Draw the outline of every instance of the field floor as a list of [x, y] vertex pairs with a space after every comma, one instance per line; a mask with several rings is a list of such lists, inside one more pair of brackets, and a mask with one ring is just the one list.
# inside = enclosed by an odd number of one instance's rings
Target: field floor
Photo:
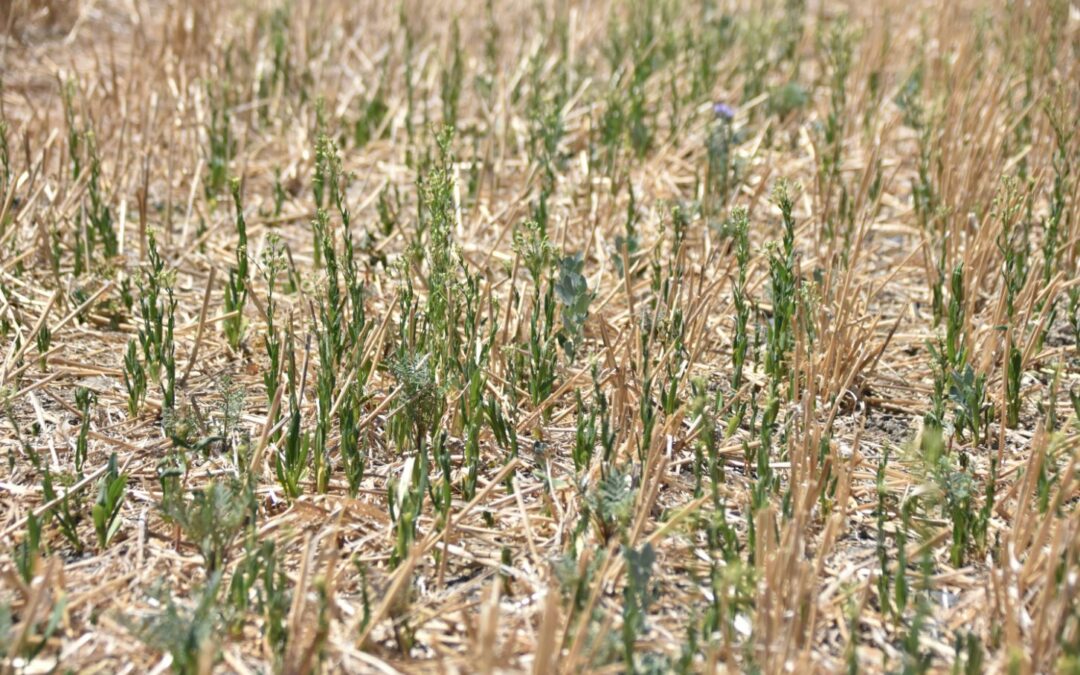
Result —
[[0, 3], [0, 673], [623, 672], [1080, 673], [1080, 6], [1073, 0], [445, 0], [204, 0], [11, 0]]

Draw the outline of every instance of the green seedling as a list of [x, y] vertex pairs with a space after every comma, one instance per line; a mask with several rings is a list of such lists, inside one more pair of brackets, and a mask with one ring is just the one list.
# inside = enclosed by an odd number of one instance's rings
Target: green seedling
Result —
[[1010, 339], [1008, 345], [1008, 349], [1006, 357], [1006, 372], [1005, 376], [1006, 394], [1006, 424], [1011, 428], [1016, 428], [1019, 423], [1022, 401], [1023, 356], [1019, 349], [1014, 345]]
[[87, 456], [91, 418], [90, 409], [97, 397], [88, 389], [83, 387], [78, 387], [75, 391], [76, 405], [80, 414], [80, 426], [76, 444], [74, 463], [77, 475], [81, 476], [83, 472], [83, 467]]
[[236, 638], [242, 638], [248, 613], [254, 612], [262, 619], [261, 628], [262, 635], [278, 657], [284, 653], [288, 645], [289, 633], [285, 622], [292, 602], [288, 579], [273, 541], [265, 541], [258, 545], [250, 539], [246, 557], [236, 566], [228, 588], [226, 598], [229, 604], [230, 629]]
[[[6, 120], [0, 120], [0, 191], [2, 191], [5, 195], [11, 182], [12, 172], [8, 135], [9, 126]], [[4, 225], [0, 222], [0, 236], [4, 235]]]
[[423, 445], [416, 456], [406, 461], [400, 480], [392, 479], [387, 486], [388, 511], [394, 525], [395, 540], [390, 559], [391, 568], [395, 568], [406, 559], [417, 536], [420, 516], [423, 511], [423, 502], [429, 486], [429, 475], [427, 446]]
[[945, 349], [944, 355], [948, 364], [955, 369], [962, 369], [967, 361], [966, 329], [966, 320], [964, 274], [963, 263], [959, 263], [954, 269], [950, 278], [950, 289], [946, 328]]
[[101, 182], [101, 161], [98, 153], [95, 135], [91, 132], [87, 132], [85, 137], [90, 161], [90, 178], [87, 189], [90, 199], [90, 205], [86, 212], [89, 226], [86, 231], [88, 239], [87, 244], [87, 253], [88, 257], [92, 256], [95, 246], [95, 241], [99, 239], [103, 245], [105, 256], [112, 259], [119, 254], [119, 243], [117, 233], [114, 227], [112, 212], [106, 201]]
[[772, 314], [767, 324], [765, 366], [766, 373], [771, 377], [774, 386], [778, 389], [787, 375], [788, 367], [787, 362], [795, 342], [794, 320], [797, 297], [797, 282], [795, 268], [793, 198], [789, 184], [782, 180], [773, 187], [773, 200], [781, 212], [784, 229], [781, 247], [772, 245], [769, 251], [770, 277], [770, 298], [772, 302]]
[[341, 455], [349, 488], [350, 495], [356, 496], [364, 477], [367, 460], [363, 433], [359, 427], [360, 418], [363, 408], [363, 397], [361, 385], [354, 384], [347, 389], [339, 410], [338, 417]]
[[993, 417], [993, 408], [986, 400], [986, 374], [976, 374], [969, 364], [961, 371], [954, 371], [951, 376], [952, 382], [949, 392], [950, 399], [954, 402], [955, 427], [961, 438], [969, 431], [975, 448], [988, 435], [990, 422]]
[[576, 416], [576, 426], [575, 441], [572, 455], [576, 475], [580, 476], [591, 464], [598, 439], [596, 421], [597, 416], [595, 407], [590, 406], [587, 411], [579, 390], [575, 390]]
[[283, 446], [275, 455], [274, 468], [278, 481], [288, 498], [295, 499], [303, 493], [302, 481], [308, 469], [308, 461], [311, 449], [311, 438], [309, 434], [301, 430], [301, 417], [298, 404], [294, 394], [290, 394], [290, 413], [283, 440]]
[[732, 353], [733, 370], [731, 383], [732, 391], [738, 391], [743, 383], [743, 376], [749, 345], [748, 329], [751, 313], [747, 288], [747, 279], [750, 256], [749, 223], [746, 209], [737, 208], [732, 211], [725, 228], [732, 238], [738, 270], [732, 293], [735, 310], [735, 320]]
[[824, 56], [823, 60], [829, 71], [829, 111], [825, 121], [823, 133], [824, 145], [827, 149], [820, 159], [820, 171], [831, 187], [839, 177], [843, 154], [842, 142], [844, 137], [847, 100], [847, 83], [854, 57], [855, 35], [844, 16], [830, 23], [826, 33], [819, 37], [820, 47]]
[[1068, 301], [1067, 320], [1072, 331], [1074, 344], [1077, 351], [1080, 352], [1080, 286], [1074, 286], [1069, 288], [1068, 293]]
[[231, 182], [231, 189], [235, 207], [237, 236], [238, 240], [236, 250], [236, 265], [230, 268], [224, 294], [224, 309], [229, 316], [223, 323], [223, 329], [230, 347], [234, 352], [239, 350], [244, 337], [246, 322], [244, 312], [250, 281], [247, 247], [247, 230], [240, 193], [240, 181], [234, 178]]
[[464, 55], [462, 50], [460, 28], [456, 18], [451, 25], [451, 55], [448, 66], [444, 69], [441, 79], [441, 90], [443, 113], [443, 126], [456, 129], [459, 105], [464, 77]]
[[[144, 271], [138, 283], [140, 312], [142, 320], [138, 338], [143, 356], [142, 381], [146, 382], [146, 377], [160, 385], [167, 396], [174, 392], [168, 370], [175, 367], [173, 335], [176, 302], [173, 296], [174, 271], [165, 271], [165, 264], [158, 252], [155, 235], [151, 232], [148, 238], [147, 254], [150, 268]], [[138, 383], [139, 375], [134, 368], [128, 368], [132, 383], [129, 387], [129, 398], [132, 391], [139, 392]], [[172, 407], [173, 401], [167, 400], [168, 407]]]
[[236, 151], [236, 142], [232, 135], [230, 109], [227, 86], [218, 86], [216, 91], [212, 84], [207, 84], [207, 97], [210, 107], [210, 113], [205, 130], [207, 141], [207, 171], [203, 180], [204, 194], [208, 201], [215, 203], [227, 186], [227, 179], [229, 171], [229, 164]]
[[[1064, 237], [1069, 235], [1062, 229], [1067, 220], [1068, 196], [1074, 154], [1071, 148], [1072, 139], [1080, 129], [1071, 110], [1071, 104], [1063, 90], [1059, 90], [1046, 99], [1043, 108], [1053, 134], [1054, 148], [1051, 158], [1054, 175], [1054, 180], [1050, 200], [1049, 212], [1044, 222], [1042, 276], [1044, 283], [1048, 283], [1058, 266]], [[1075, 243], [1071, 252], [1075, 253]]]
[[16, 656], [27, 663], [36, 661], [47, 647], [59, 639], [57, 632], [67, 611], [68, 600], [66, 594], [61, 594], [55, 601], [49, 600], [47, 595], [43, 605], [33, 609], [45, 611], [41, 614], [33, 613], [29, 616], [19, 617], [23, 620], [18, 626], [14, 625], [11, 607], [8, 603], [0, 603], [0, 639], [0, 659], [4, 659], [7, 666]]
[[128, 478], [126, 474], [122, 474], [118, 471], [116, 454], [114, 452], [110, 457], [106, 472], [99, 482], [99, 490], [97, 500], [92, 508], [91, 512], [99, 547], [105, 550], [118, 531], [122, 522], [119, 518], [120, 510], [123, 503], [125, 489]]
[[721, 460], [718, 456], [716, 410], [720, 395], [710, 398], [706, 382], [701, 378], [692, 378], [691, 385], [693, 395], [690, 405], [690, 417], [693, 428], [700, 428], [697, 439], [694, 444], [694, 464], [695, 496], [700, 497], [703, 492], [703, 478], [707, 469], [711, 487], [711, 494], [714, 506], [722, 510], [722, 502], [720, 494], [723, 470]]
[[[280, 379], [282, 364], [282, 340], [276, 324], [277, 312], [277, 304], [275, 294], [279, 273], [285, 269], [286, 264], [283, 247], [276, 235], [270, 235], [262, 256], [262, 266], [267, 292], [265, 308], [266, 312], [266, 329], [264, 335], [264, 345], [269, 363], [263, 374], [263, 379], [268, 405], [272, 406], [280, 386]], [[277, 418], [268, 422], [272, 425], [276, 424]]]
[[136, 635], [151, 648], [171, 654], [172, 660], [172, 670], [179, 675], [197, 675], [210, 671], [218, 657], [220, 643], [216, 634], [223, 622], [223, 617], [218, 604], [218, 595], [221, 584], [221, 573], [214, 573], [197, 593], [198, 601], [194, 608], [189, 609], [177, 603], [168, 590], [159, 591], [158, 595], [163, 596], [165, 608], [159, 613], [149, 617], [134, 626]]
[[[15, 547], [13, 556], [18, 572], [24, 583], [29, 584], [35, 575], [41, 547], [42, 521], [31, 511], [27, 514], [26, 533], [22, 541]], [[4, 631], [0, 631], [0, 635], [4, 635]]]
[[55, 503], [46, 512], [42, 519], [45, 523], [56, 521], [62, 534], [78, 555], [83, 552], [84, 546], [78, 532], [78, 527], [83, 518], [81, 499], [77, 491], [72, 491], [71, 487], [76, 481], [70, 476], [62, 476], [61, 481], [65, 490], [62, 496], [58, 495], [54, 486], [53, 477], [47, 466], [43, 466], [42, 481], [42, 494], [46, 503]]
[[[889, 450], [886, 446], [877, 467], [876, 477], [877, 507], [875, 512], [876, 516], [877, 533], [876, 550], [878, 558], [879, 570], [877, 581], [878, 598], [884, 612], [894, 609], [891, 602], [892, 596], [890, 585], [892, 580], [892, 576], [889, 566], [889, 548], [887, 543], [885, 526], [889, 519], [889, 511], [887, 502], [888, 492], [885, 480], [889, 457]], [[900, 612], [893, 611], [894, 615]]]
[[1028, 275], [1028, 259], [1030, 252], [1030, 239], [1026, 230], [1017, 227], [1017, 220], [1021, 215], [1025, 197], [1021, 194], [1019, 180], [1015, 178], [1004, 178], [995, 197], [992, 209], [994, 218], [1001, 222], [1001, 231], [998, 237], [997, 246], [1003, 257], [1002, 278], [1006, 301], [1006, 313], [1010, 321], [1015, 317], [1015, 298], [1026, 284]]
[[80, 150], [81, 146], [82, 130], [78, 124], [75, 106], [75, 98], [77, 91], [77, 86], [75, 80], [69, 79], [60, 83], [60, 90], [68, 136], [68, 155], [71, 168], [71, 177], [74, 182], [79, 179], [81, 171], [82, 154]]
[[52, 339], [52, 335], [47, 325], [43, 324], [39, 329], [35, 339], [39, 358], [39, 367], [43, 372], [47, 370], [47, 360], [46, 355], [49, 349]]

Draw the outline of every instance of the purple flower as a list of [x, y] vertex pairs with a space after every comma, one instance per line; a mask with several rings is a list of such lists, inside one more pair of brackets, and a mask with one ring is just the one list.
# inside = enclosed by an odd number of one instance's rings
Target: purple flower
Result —
[[717, 118], [730, 122], [733, 118], [735, 114], [735, 110], [729, 105], [723, 102], [716, 102], [713, 106], [713, 111]]

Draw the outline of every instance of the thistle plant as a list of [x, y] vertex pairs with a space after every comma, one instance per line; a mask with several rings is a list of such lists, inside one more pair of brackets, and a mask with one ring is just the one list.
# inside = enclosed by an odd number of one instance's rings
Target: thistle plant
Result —
[[584, 502], [599, 537], [605, 543], [616, 537], [621, 537], [630, 523], [636, 491], [632, 484], [632, 477], [629, 467], [612, 466], [603, 472], [598, 483], [584, 498]]
[[555, 293], [562, 307], [560, 314], [562, 328], [557, 337], [566, 354], [569, 361], [573, 361], [583, 340], [583, 329], [592, 295], [589, 291], [585, 277], [581, 273], [584, 263], [580, 254], [564, 257], [559, 264], [559, 277], [555, 287]]
[[707, 165], [705, 183], [705, 192], [703, 200], [703, 211], [707, 218], [714, 217], [721, 212], [733, 190], [736, 178], [735, 165], [733, 154], [733, 128], [734, 110], [730, 105], [721, 102], [715, 104], [713, 108], [716, 120], [709, 135], [707, 147]]
[[411, 354], [403, 349], [391, 365], [391, 370], [401, 390], [401, 400], [403, 404], [390, 422], [390, 437], [396, 444], [399, 452], [421, 453], [426, 446], [430, 435], [445, 409], [444, 392], [437, 381], [428, 355]]
[[651, 544], [647, 543], [638, 551], [628, 547], [624, 551], [627, 575], [623, 595], [623, 616], [622, 635], [624, 655], [628, 671], [637, 672], [635, 656], [638, 652], [636, 646], [637, 638], [646, 628], [646, 619], [650, 606], [656, 597], [656, 591], [651, 585], [656, 554]]
[[202, 556], [207, 573], [212, 575], [222, 570], [227, 561], [232, 544], [245, 525], [251, 522], [253, 496], [250, 487], [235, 479], [212, 481], [206, 488], [193, 490], [190, 499], [179, 493], [175, 481], [159, 505], [163, 517], [180, 527], [186, 538], [197, 546]]

